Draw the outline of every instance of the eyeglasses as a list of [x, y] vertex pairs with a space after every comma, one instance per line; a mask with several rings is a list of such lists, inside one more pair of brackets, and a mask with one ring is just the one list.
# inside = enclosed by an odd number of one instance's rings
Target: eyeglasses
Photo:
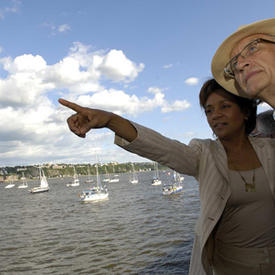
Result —
[[235, 78], [236, 71], [237, 71], [238, 60], [241, 55], [244, 58], [248, 57], [253, 55], [261, 49], [260, 44], [264, 42], [269, 43], [271, 43], [275, 44], [275, 41], [268, 40], [261, 38], [257, 38], [245, 46], [242, 51], [231, 59], [226, 65], [224, 69], [225, 76], [231, 78]]

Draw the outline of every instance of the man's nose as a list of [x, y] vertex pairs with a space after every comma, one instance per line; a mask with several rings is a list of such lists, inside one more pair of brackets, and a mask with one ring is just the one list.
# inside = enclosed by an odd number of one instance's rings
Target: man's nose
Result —
[[237, 63], [235, 67], [237, 72], [241, 71], [246, 67], [250, 65], [250, 61], [251, 61], [249, 56], [245, 56], [242, 55], [238, 56]]

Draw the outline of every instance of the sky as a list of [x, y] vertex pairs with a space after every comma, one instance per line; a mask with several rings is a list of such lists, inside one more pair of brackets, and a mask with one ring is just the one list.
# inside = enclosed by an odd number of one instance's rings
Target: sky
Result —
[[[188, 144], [192, 138], [214, 138], [199, 104], [198, 97], [201, 85], [211, 77], [211, 60], [216, 50], [223, 40], [243, 24], [274, 17], [274, 0], [259, 1], [187, 0], [63, 0], [53, 1], [31, 0], [0, 0], [0, 167], [49, 163], [94, 163], [96, 158], [103, 162], [149, 161], [124, 150], [114, 144], [114, 133], [107, 129], [95, 129], [90, 131], [85, 139], [79, 138], [69, 131], [66, 120], [74, 112], [60, 105], [57, 100], [63, 98], [87, 107], [101, 109], [113, 112], [147, 127], [151, 128], [168, 137]], [[266, 105], [261, 105], [258, 112], [271, 108]]]

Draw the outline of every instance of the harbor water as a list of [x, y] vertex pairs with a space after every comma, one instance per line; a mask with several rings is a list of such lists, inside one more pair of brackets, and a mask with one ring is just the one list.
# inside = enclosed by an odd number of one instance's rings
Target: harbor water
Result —
[[[197, 181], [192, 177], [186, 176], [183, 183], [184, 191], [175, 195], [163, 196], [161, 192], [161, 186], [151, 186], [153, 172], [139, 172], [139, 184], [129, 184], [129, 174], [119, 174], [120, 181], [116, 183], [106, 183], [109, 191], [109, 199], [104, 201], [87, 203], [81, 203], [78, 196], [81, 191], [90, 187], [84, 182], [86, 178], [80, 178], [80, 187], [65, 187], [71, 179], [48, 179], [50, 191], [45, 193], [31, 194], [27, 191], [32, 187], [38, 186], [38, 182], [29, 182], [29, 189], [17, 189], [18, 185], [10, 189], [5, 189], [5, 184], [0, 184], [0, 221], [1, 225], [0, 236], [0, 275], [66, 274], [188, 274], [188, 270], [193, 240], [194, 226], [199, 213], [199, 199]], [[166, 172], [160, 171], [160, 177], [163, 183], [168, 182], [173, 179]]]

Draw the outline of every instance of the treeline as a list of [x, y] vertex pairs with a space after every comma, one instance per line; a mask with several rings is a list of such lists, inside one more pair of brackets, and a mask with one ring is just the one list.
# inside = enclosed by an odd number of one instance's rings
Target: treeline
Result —
[[[96, 164], [45, 164], [41, 166], [47, 178], [64, 177], [74, 176], [74, 168], [79, 176], [96, 175]], [[26, 166], [4, 167], [0, 168], [0, 175], [3, 180], [12, 177], [15, 179], [21, 179], [23, 176], [29, 179], [35, 178], [39, 177], [39, 172], [38, 165], [34, 165], [32, 166]], [[100, 174], [125, 173], [131, 172], [133, 170], [132, 163], [128, 162], [129, 163], [116, 163], [98, 164], [99, 172]], [[149, 171], [154, 169], [154, 164], [151, 162], [138, 162], [133, 164], [134, 168], [137, 172], [142, 171]], [[167, 167], [159, 165], [159, 170], [166, 169]]]

